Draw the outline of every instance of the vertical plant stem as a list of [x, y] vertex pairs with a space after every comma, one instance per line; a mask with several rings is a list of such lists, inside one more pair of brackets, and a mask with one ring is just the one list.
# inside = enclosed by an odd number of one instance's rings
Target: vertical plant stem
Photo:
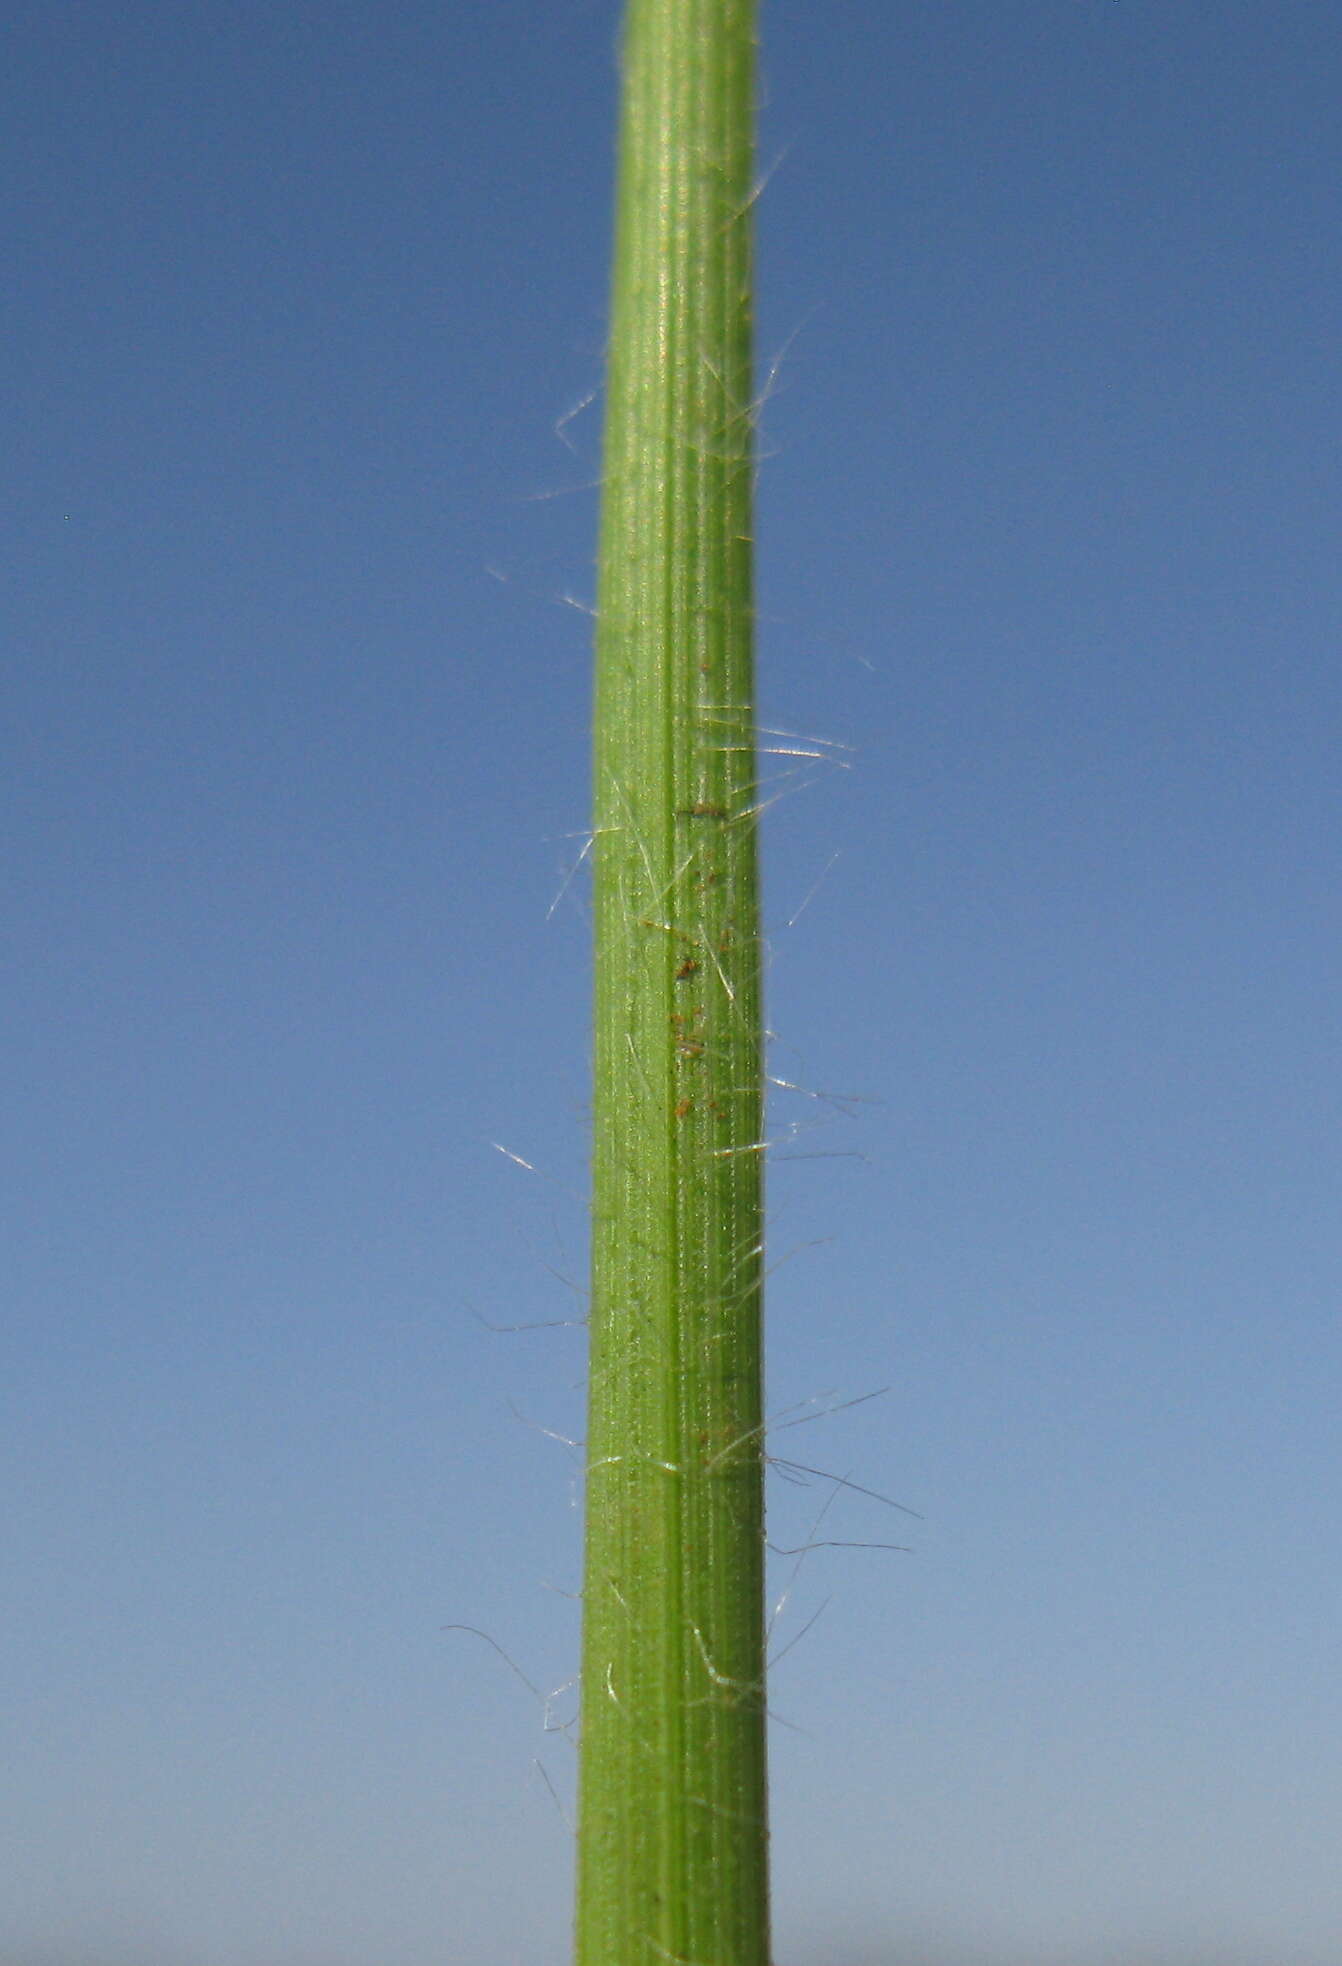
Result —
[[761, 1342], [762, 1058], [752, 617], [751, 194], [755, 0], [631, 0], [627, 9], [601, 528], [595, 712], [595, 962], [593, 1239], [576, 1966], [767, 1966], [769, 1948], [765, 1761]]

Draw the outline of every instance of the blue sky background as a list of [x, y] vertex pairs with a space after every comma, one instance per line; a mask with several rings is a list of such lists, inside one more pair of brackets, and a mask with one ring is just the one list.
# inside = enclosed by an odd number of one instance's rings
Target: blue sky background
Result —
[[[547, 1696], [576, 1668], [579, 1454], [581, 1325], [508, 1335], [484, 1327], [582, 1319], [588, 979], [583, 837], [598, 403], [604, 329], [616, 28], [614, 0], [497, 0], [489, 6], [13, 3], [1, 125], [7, 204], [3, 793], [8, 846], [3, 1357], [6, 1637], [0, 1660], [4, 1966], [546, 1966], [566, 1956], [570, 1866], [571, 1692], [547, 1708], [464, 1623], [481, 1628]], [[1339, 1339], [1339, 365], [1342, 32], [1324, 0], [854, 0], [840, 9], [769, 0], [760, 206], [761, 379], [776, 360], [759, 507], [762, 722], [855, 748], [790, 780], [766, 834], [775, 1073], [829, 1099], [779, 1094], [771, 1188], [770, 1408], [811, 1419], [773, 1450], [897, 1498], [920, 1522], [841, 1490], [823, 1533], [915, 1549], [823, 1552], [777, 1574], [775, 1788], [780, 1966], [1335, 1966], [1342, 1922], [1337, 1445]], [[773, 1536], [803, 1542], [834, 1487], [777, 1480]]]

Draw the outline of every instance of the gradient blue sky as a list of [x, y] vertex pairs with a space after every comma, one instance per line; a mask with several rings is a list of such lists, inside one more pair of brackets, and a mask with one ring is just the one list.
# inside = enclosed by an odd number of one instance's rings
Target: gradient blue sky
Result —
[[[616, 24], [614, 0], [292, 5], [13, 2], [1, 142], [7, 188], [4, 785], [7, 845], [4, 1381], [3, 1966], [553, 1966], [568, 1940], [570, 1737], [485, 1642], [444, 1623], [481, 1627], [546, 1695], [576, 1667], [577, 1450], [581, 1325], [504, 1336], [483, 1327], [582, 1319], [588, 973], [584, 832], [597, 402], [604, 335]], [[772, 0], [765, 6], [760, 378], [775, 364], [759, 496], [762, 722], [853, 747], [783, 783], [765, 841], [776, 1075], [839, 1100], [779, 1094], [771, 1185], [770, 1407], [814, 1417], [773, 1450], [900, 1499], [921, 1522], [826, 1483], [774, 1484], [774, 1539], [825, 1535], [914, 1545], [809, 1557], [776, 1621], [775, 1763], [778, 1966], [1335, 1966], [1342, 1943], [1338, 1535], [1339, 1283], [1339, 422], [1342, 28], [1324, 0], [856, 0], [838, 8]]]

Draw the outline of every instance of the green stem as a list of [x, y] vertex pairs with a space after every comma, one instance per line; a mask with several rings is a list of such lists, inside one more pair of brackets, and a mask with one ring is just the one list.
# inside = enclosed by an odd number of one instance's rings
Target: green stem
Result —
[[600, 549], [595, 710], [595, 962], [593, 1238], [576, 1966], [767, 1966], [769, 1955], [764, 1684], [761, 1284], [763, 1123], [752, 598], [751, 192], [755, 0], [628, 0]]

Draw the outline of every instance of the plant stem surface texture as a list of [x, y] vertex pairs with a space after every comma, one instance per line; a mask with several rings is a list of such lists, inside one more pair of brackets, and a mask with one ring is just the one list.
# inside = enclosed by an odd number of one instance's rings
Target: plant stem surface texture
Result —
[[753, 689], [751, 209], [756, 8], [753, 0], [630, 0], [626, 16], [611, 335], [607, 383], [594, 720], [594, 1160], [576, 1942], [578, 1966], [768, 1966], [761, 1321], [763, 1116], [755, 710]]

